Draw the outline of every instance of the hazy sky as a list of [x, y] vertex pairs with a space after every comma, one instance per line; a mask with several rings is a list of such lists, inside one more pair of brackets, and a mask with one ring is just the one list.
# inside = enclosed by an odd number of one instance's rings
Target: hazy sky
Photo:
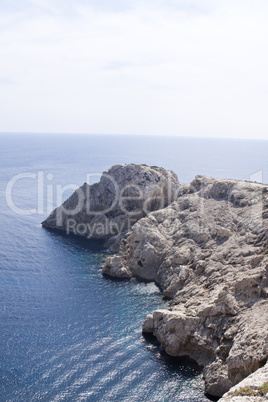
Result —
[[268, 139], [268, 0], [262, 0], [85, 0], [0, 0], [0, 131], [27, 132], [67, 132], [116, 134], [145, 134], [218, 137], [259, 138]]

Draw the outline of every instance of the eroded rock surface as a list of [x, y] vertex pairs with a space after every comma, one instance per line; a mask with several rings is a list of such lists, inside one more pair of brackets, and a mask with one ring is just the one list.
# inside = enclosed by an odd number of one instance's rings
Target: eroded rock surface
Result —
[[247, 377], [229, 390], [219, 401], [220, 402], [253, 402], [259, 402], [263, 401], [263, 402], [268, 400], [268, 362], [264, 367], [260, 368], [252, 374]]
[[131, 164], [129, 165], [116, 165], [103, 173], [99, 183], [91, 185], [86, 183], [75, 191], [60, 207], [56, 208], [42, 224], [46, 228], [63, 230], [68, 233], [72, 233], [94, 239], [107, 239], [113, 237], [114, 250], [116, 247], [116, 235], [120, 235], [127, 230], [138, 220], [148, 214], [148, 212], [163, 208], [172, 202], [182, 190], [175, 173], [158, 167], [151, 167], [144, 165], [139, 165]]
[[220, 397], [232, 387], [263, 365], [268, 358], [268, 241], [268, 187], [260, 184], [228, 180], [220, 180], [197, 176], [172, 204], [163, 209], [153, 212], [136, 222], [120, 242], [118, 255], [108, 257], [102, 272], [108, 275], [129, 278], [134, 277], [156, 282], [162, 290], [165, 297], [171, 299], [169, 308], [155, 311], [147, 316], [143, 325], [143, 332], [154, 333], [168, 354], [175, 356], [188, 355], [204, 367], [205, 392]]
[[189, 186], [180, 186], [175, 173], [160, 168], [137, 165], [116, 165], [104, 173], [99, 183], [90, 186], [86, 183], [44, 221], [43, 226], [93, 238], [110, 239], [109, 248], [118, 254], [107, 257], [102, 273], [115, 277], [129, 279], [133, 277], [156, 282], [170, 302], [168, 308], [154, 311], [145, 318], [142, 331], [155, 335], [168, 354], [175, 356], [187, 355], [204, 367], [205, 391], [211, 395], [220, 396], [264, 365], [268, 355], [268, 187], [260, 184], [229, 180], [221, 180], [197, 176]]

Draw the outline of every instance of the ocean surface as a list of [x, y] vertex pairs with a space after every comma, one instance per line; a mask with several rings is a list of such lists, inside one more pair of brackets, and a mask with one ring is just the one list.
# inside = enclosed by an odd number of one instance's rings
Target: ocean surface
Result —
[[69, 196], [75, 187], [82, 185], [86, 181], [93, 182], [98, 180], [101, 172], [117, 163], [143, 163], [161, 166], [175, 171], [182, 183], [189, 183], [197, 173], [221, 178], [244, 179], [268, 183], [268, 141], [219, 140], [169, 137], [49, 135], [20, 135], [0, 135], [0, 341], [0, 401], [205, 401], [201, 371], [196, 365], [184, 359], [174, 359], [167, 356], [156, 343], [142, 337], [141, 328], [144, 317], [151, 311], [165, 306], [158, 288], [153, 284], [135, 282], [120, 282], [104, 278], [101, 273], [101, 265], [108, 253], [102, 243], [52, 233], [42, 228], [40, 223], [59, 202]]

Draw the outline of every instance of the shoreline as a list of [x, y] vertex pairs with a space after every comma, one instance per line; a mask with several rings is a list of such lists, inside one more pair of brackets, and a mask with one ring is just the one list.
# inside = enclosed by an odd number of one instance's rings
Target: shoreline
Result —
[[[153, 281], [159, 286], [164, 298], [171, 299], [168, 309], [154, 311], [147, 316], [143, 325], [143, 331], [154, 335], [168, 354], [175, 356], [188, 356], [204, 367], [205, 393], [219, 398], [236, 384], [266, 363], [268, 355], [268, 340], [262, 336], [268, 333], [268, 258], [267, 254], [268, 214], [267, 185], [253, 182], [210, 178], [198, 175], [189, 185], [180, 185], [176, 177], [161, 168], [136, 165], [117, 165], [108, 171], [121, 189], [142, 185], [141, 197], [128, 198], [130, 209], [122, 215], [122, 207], [119, 201], [111, 213], [93, 216], [91, 221], [84, 213], [76, 216], [79, 223], [118, 222], [124, 226], [130, 212], [142, 204], [141, 200], [151, 206], [147, 213], [139, 212], [130, 226], [110, 238], [109, 247], [116, 254], [108, 256], [102, 274], [121, 279], [137, 278], [148, 282]], [[93, 200], [101, 193], [105, 204], [111, 192], [110, 183], [103, 178], [99, 184], [90, 189]], [[46, 220], [48, 225], [53, 226], [59, 208]], [[74, 194], [64, 205], [74, 204]], [[106, 229], [103, 238], [109, 234]], [[164, 203], [159, 201], [160, 194]], [[168, 192], [171, 187], [171, 198]], [[66, 228], [63, 223], [62, 230]]]

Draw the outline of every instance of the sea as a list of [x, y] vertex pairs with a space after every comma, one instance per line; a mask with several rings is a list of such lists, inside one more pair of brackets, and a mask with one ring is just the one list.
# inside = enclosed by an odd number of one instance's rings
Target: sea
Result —
[[46, 134], [1, 134], [0, 139], [0, 401], [105, 401], [209, 401], [204, 394], [201, 368], [186, 358], [173, 358], [168, 356], [154, 339], [144, 339], [141, 329], [145, 316], [153, 310], [167, 306], [158, 288], [152, 283], [112, 280], [102, 276], [101, 267], [109, 252], [103, 243], [54, 233], [41, 227], [41, 223], [54, 208], [86, 181], [90, 183], [98, 181], [102, 172], [115, 164], [134, 163], [160, 166], [175, 171], [181, 183], [188, 183], [198, 174], [221, 178], [242, 179], [268, 183], [268, 141], [145, 136]]

